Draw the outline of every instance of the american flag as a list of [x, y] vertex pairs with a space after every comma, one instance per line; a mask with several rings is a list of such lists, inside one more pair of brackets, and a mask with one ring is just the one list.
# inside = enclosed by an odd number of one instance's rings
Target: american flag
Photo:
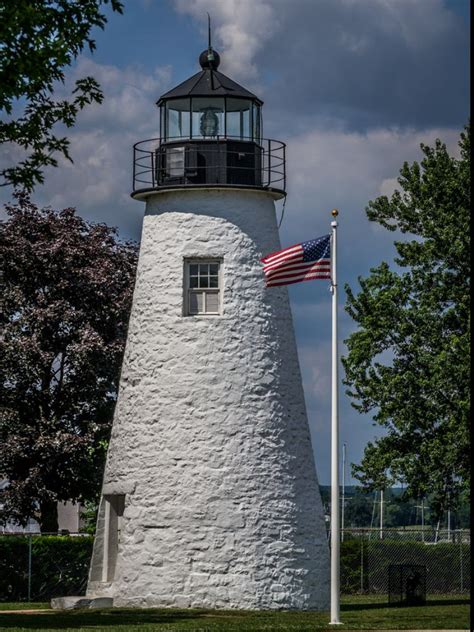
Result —
[[331, 279], [330, 234], [321, 237], [295, 245], [269, 255], [261, 259], [267, 287], [284, 285], [317, 279]]

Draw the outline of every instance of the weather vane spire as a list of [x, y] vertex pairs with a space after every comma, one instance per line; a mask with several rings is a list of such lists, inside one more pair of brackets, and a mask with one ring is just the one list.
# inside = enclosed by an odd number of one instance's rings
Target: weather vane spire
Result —
[[214, 61], [215, 58], [213, 48], [212, 50], [211, 37], [211, 18], [209, 13], [207, 11], [208, 21], [208, 50], [207, 57], [209, 61]]

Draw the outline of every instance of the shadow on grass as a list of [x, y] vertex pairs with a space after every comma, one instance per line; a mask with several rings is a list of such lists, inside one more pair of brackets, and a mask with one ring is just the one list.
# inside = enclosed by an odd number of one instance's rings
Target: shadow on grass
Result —
[[0, 629], [8, 629], [15, 628], [40, 630], [45, 629], [87, 628], [117, 626], [140, 626], [146, 624], [172, 624], [194, 620], [197, 624], [202, 619], [212, 619], [217, 621], [221, 618], [228, 622], [235, 618], [242, 617], [243, 613], [224, 611], [220, 614], [214, 610], [174, 610], [120, 609], [118, 610], [81, 610], [59, 611], [47, 611], [47, 613], [27, 614], [7, 614], [7, 611], [0, 612]]
[[[52, 611], [34, 614], [16, 614], [0, 613], [0, 630], [93, 630], [137, 630], [141, 627], [147, 631], [163, 629], [196, 630], [233, 631], [282, 630], [303, 631], [328, 629], [328, 613], [275, 611], [254, 611], [195, 609], [142, 609], [122, 608], [124, 609]], [[356, 600], [342, 604], [342, 618], [346, 617], [346, 626], [352, 629], [380, 629], [385, 627], [395, 629], [394, 622], [400, 622], [396, 629], [410, 628], [420, 622], [419, 628], [432, 627], [432, 621], [437, 621], [439, 628], [448, 627], [448, 623], [456, 623], [456, 627], [468, 627], [465, 623], [469, 616], [451, 607], [467, 606], [470, 600], [461, 598], [430, 599], [425, 607], [417, 607], [391, 608], [388, 603], [380, 599], [375, 602], [361, 603]], [[391, 613], [389, 617], [387, 611], [390, 607]]]
[[408, 606], [392, 605], [387, 602], [380, 601], [372, 603], [349, 603], [341, 604], [341, 611], [345, 611], [348, 612], [353, 611], [372, 610], [390, 608], [400, 608], [404, 610], [407, 610], [413, 607], [419, 608], [437, 606], [450, 606], [469, 605], [470, 603], [468, 598], [455, 598], [451, 599], [428, 599], [425, 606]]

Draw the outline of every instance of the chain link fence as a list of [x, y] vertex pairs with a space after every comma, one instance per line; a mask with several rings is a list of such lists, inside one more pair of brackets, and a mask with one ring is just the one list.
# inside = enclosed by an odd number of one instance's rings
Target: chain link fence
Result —
[[80, 595], [85, 593], [90, 560], [92, 552], [93, 537], [82, 534], [69, 535], [9, 534], [1, 534], [0, 539], [0, 601], [5, 602], [36, 601], [47, 601], [56, 596]]
[[426, 566], [426, 594], [466, 594], [470, 592], [470, 530], [436, 531], [405, 529], [398, 529], [356, 529], [344, 530], [341, 534], [341, 594], [387, 594], [389, 569], [390, 564], [409, 564]]
[[[341, 594], [387, 594], [389, 569], [390, 564], [414, 564], [426, 566], [427, 585], [427, 594], [467, 594], [470, 590], [470, 532], [466, 530], [433, 532], [410, 529], [349, 529], [341, 532]], [[0, 601], [46, 601], [57, 596], [78, 595], [85, 594], [90, 559], [92, 551], [93, 537], [81, 534], [70, 535], [0, 534]]]

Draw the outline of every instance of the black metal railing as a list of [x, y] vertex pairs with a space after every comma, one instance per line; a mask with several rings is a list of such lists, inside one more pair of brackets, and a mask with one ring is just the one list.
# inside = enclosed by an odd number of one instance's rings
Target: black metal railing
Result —
[[239, 137], [220, 137], [196, 139], [169, 139], [164, 143], [157, 138], [140, 141], [134, 145], [133, 180], [133, 196], [162, 189], [181, 187], [237, 187], [266, 189], [285, 194], [286, 182], [285, 143], [271, 139], [263, 139], [258, 143], [251, 139], [243, 139]]

